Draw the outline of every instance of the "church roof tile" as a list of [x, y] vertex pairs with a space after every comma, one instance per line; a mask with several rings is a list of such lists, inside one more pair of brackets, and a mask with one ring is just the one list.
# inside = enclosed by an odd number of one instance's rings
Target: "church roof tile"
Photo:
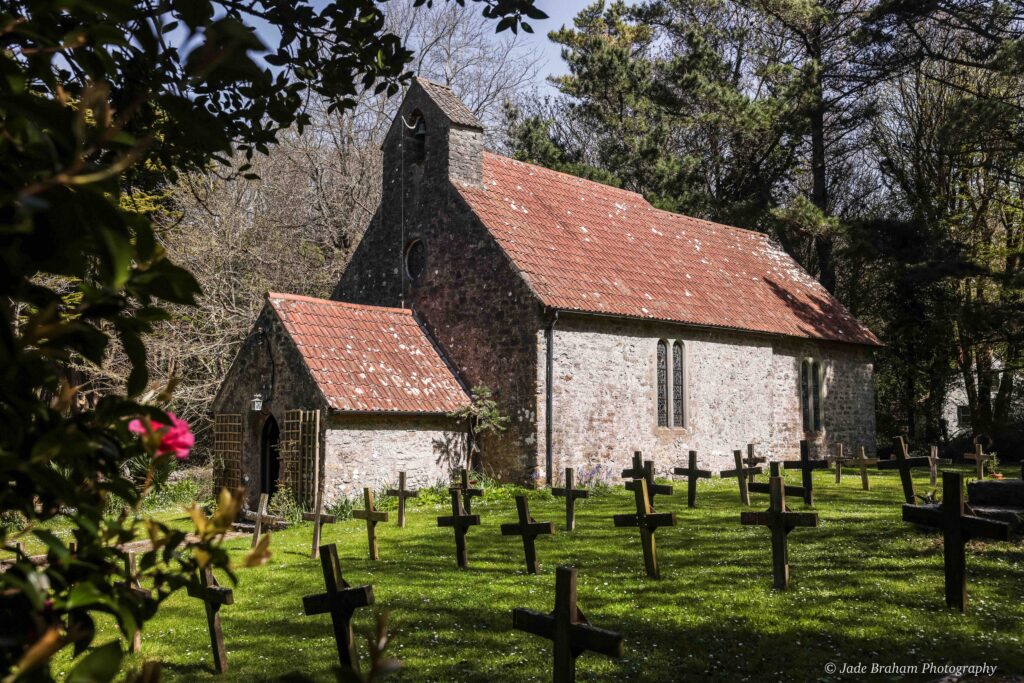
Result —
[[270, 292], [266, 297], [294, 342], [311, 374], [331, 408], [342, 412], [447, 413], [470, 404], [468, 395], [410, 310], [352, 304], [296, 295]]
[[639, 194], [488, 153], [485, 157], [483, 187], [460, 185], [457, 189], [511, 259], [543, 304], [553, 308], [877, 346], [881, 342], [767, 235], [656, 209]]

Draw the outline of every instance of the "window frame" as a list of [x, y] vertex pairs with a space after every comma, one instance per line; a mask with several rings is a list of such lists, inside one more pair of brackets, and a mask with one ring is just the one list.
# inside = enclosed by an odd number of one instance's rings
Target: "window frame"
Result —
[[670, 428], [670, 422], [670, 355], [670, 347], [667, 339], [659, 339], [656, 346], [656, 360], [655, 364], [656, 378], [656, 424], [658, 428]]
[[804, 433], [817, 433], [822, 431], [823, 420], [824, 384], [824, 371], [821, 361], [812, 357], [806, 357], [801, 360], [799, 376], [799, 390], [801, 409], [802, 425]]
[[687, 363], [686, 345], [683, 341], [676, 339], [672, 344], [670, 375], [671, 379], [670, 393], [671, 401], [671, 427], [685, 428], [688, 422], [687, 417], [687, 383], [686, 379]]

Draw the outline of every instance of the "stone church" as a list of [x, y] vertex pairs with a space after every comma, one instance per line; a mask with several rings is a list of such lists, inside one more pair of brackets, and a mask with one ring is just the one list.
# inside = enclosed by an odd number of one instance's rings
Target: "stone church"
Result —
[[330, 301], [270, 292], [215, 401], [217, 482], [226, 485], [247, 484], [251, 497], [287, 484], [307, 504], [320, 481], [327, 501], [393, 480], [401, 469], [418, 485], [443, 479], [466, 452], [466, 425], [451, 414], [469, 405], [471, 387], [488, 386], [509, 422], [506, 431], [480, 440], [480, 463], [490, 474], [539, 485], [558, 480], [564, 466], [616, 475], [638, 449], [666, 471], [696, 449], [702, 466], [719, 469], [732, 465], [732, 451], [753, 442], [761, 455], [792, 458], [805, 438], [819, 455], [839, 444], [875, 450], [873, 350], [880, 342], [767, 235], [658, 210], [634, 193], [485, 152], [483, 125], [448, 88], [419, 78], [412, 83], [384, 143], [383, 199]]

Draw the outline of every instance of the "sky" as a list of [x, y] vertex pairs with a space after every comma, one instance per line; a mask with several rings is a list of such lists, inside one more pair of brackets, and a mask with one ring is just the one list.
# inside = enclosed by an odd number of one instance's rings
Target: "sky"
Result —
[[528, 20], [534, 30], [533, 34], [523, 33], [526, 44], [541, 54], [546, 64], [540, 69], [538, 85], [543, 91], [547, 75], [560, 75], [566, 73], [565, 66], [560, 57], [560, 46], [553, 43], [546, 37], [549, 32], [560, 28], [564, 25], [571, 26], [574, 17], [579, 11], [592, 4], [595, 0], [536, 0], [535, 5], [549, 15], [547, 20]]

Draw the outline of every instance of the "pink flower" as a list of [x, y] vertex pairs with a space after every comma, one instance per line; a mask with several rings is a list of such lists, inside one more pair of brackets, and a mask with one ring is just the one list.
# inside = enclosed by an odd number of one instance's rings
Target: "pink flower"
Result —
[[172, 454], [179, 460], [187, 459], [190, 451], [196, 441], [186, 421], [177, 418], [173, 413], [167, 413], [172, 424], [168, 425], [146, 418], [132, 420], [127, 428], [133, 433], [143, 435], [148, 444], [156, 443], [156, 455]]

